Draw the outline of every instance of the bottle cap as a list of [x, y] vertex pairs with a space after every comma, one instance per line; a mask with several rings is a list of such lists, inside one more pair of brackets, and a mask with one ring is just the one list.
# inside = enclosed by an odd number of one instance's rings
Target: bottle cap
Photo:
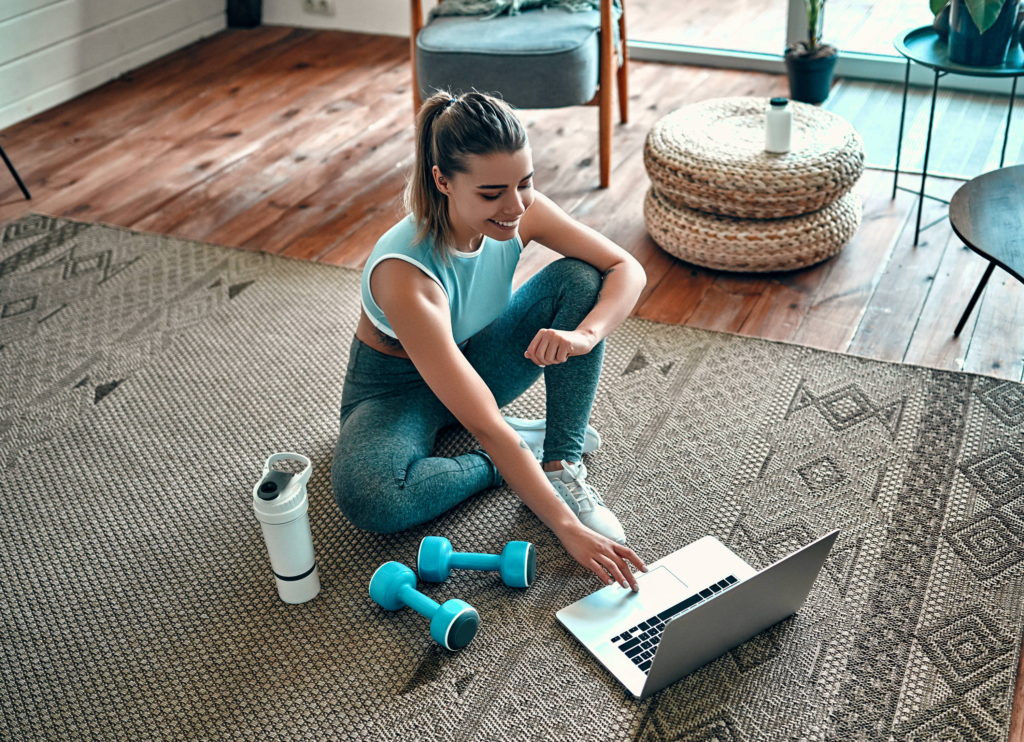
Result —
[[[257, 519], [269, 524], [280, 524], [289, 522], [301, 516], [307, 509], [306, 485], [310, 477], [312, 469], [310, 459], [297, 453], [278, 453], [270, 456], [266, 461], [261, 479], [256, 483], [253, 492], [253, 505]], [[281, 461], [292, 460], [302, 463], [305, 467], [298, 473], [291, 473], [272, 470], [272, 466]]]
[[784, 97], [775, 97], [770, 99], [770, 104], [774, 107], [780, 107], [788, 105], [788, 99]]
[[261, 500], [268, 501], [277, 499], [287, 488], [290, 482], [295, 476], [295, 474], [277, 471], [270, 471], [267, 475], [263, 477], [256, 490], [256, 494]]

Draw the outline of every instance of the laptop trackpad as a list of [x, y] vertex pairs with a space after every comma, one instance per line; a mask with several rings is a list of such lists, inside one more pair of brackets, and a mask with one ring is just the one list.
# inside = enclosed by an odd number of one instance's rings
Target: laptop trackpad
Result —
[[609, 638], [615, 633], [622, 631], [678, 602], [686, 593], [686, 584], [662, 565], [646, 573], [637, 573], [636, 577], [640, 590], [635, 593], [631, 590], [614, 584], [601, 589], [556, 613], [559, 620], [583, 642]]

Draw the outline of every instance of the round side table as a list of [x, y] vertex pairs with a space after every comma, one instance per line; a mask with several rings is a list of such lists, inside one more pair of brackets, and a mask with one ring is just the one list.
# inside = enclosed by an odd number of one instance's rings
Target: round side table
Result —
[[1024, 231], [1024, 165], [1016, 165], [986, 173], [966, 183], [957, 190], [950, 202], [949, 218], [953, 230], [969, 248], [989, 261], [984, 274], [955, 329], [954, 335], [958, 337], [997, 264], [1024, 284], [1024, 243], [1021, 236]]
[[[918, 194], [918, 207], [913, 245], [917, 245], [920, 232], [934, 225], [937, 221], [921, 227], [923, 199], [927, 197], [948, 204], [946, 200], [925, 194], [925, 190], [939, 78], [951, 73], [976, 77], [1006, 77], [1013, 78], [999, 167], [1003, 167], [1018, 78], [1024, 74], [1024, 54], [1019, 44], [1013, 42], [1003, 65], [988, 67], [976, 67], [958, 64], [949, 60], [947, 44], [930, 25], [905, 31], [894, 39], [895, 49], [906, 58], [906, 65], [892, 197], [895, 198], [898, 189]], [[910, 68], [912, 62], [932, 69], [934, 73], [926, 142], [920, 189], [916, 191], [898, 186], [898, 180], [909, 84]]]

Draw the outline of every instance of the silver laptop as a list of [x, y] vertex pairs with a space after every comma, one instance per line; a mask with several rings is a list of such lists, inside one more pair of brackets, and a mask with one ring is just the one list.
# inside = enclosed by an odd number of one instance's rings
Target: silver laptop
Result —
[[637, 574], [639, 593], [613, 583], [556, 612], [557, 619], [638, 699], [646, 698], [797, 611], [803, 604], [838, 535], [838, 529], [792, 553], [763, 570], [757, 571], [714, 537], [707, 536], [647, 566], [649, 572]]

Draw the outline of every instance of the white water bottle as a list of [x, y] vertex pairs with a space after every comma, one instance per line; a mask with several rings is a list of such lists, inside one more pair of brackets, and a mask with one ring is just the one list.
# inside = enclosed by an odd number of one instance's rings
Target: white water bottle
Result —
[[766, 116], [766, 143], [765, 150], [770, 153], [781, 154], [789, 152], [791, 144], [792, 114], [788, 106], [788, 99], [780, 97], [770, 99], [770, 108]]
[[[280, 598], [287, 603], [295, 604], [305, 602], [315, 597], [321, 590], [307, 513], [308, 509], [306, 486], [312, 471], [311, 462], [307, 457], [293, 453], [276, 453], [267, 458], [262, 477], [253, 489], [253, 507], [257, 518], [260, 522]], [[304, 464], [304, 468], [297, 474], [273, 470], [273, 465], [283, 460], [295, 460]]]

